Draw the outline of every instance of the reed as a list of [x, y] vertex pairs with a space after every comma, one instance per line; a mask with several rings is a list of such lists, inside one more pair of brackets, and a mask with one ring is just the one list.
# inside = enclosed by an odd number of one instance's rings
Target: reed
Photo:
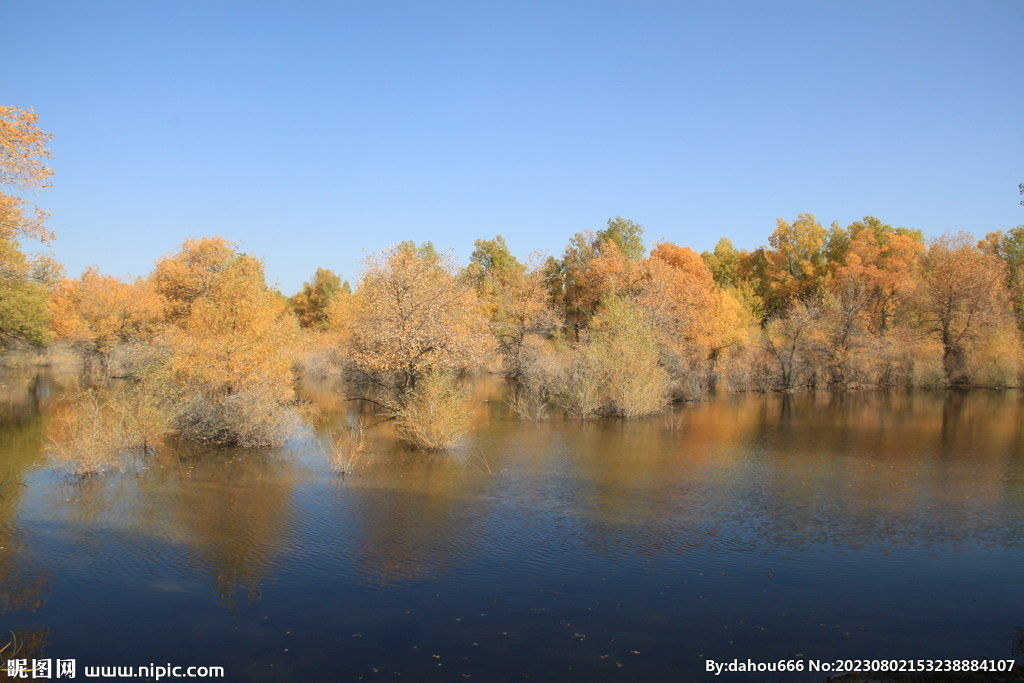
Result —
[[364, 420], [360, 419], [354, 424], [347, 425], [336, 431], [332, 430], [327, 432], [328, 445], [330, 449], [328, 459], [332, 469], [343, 476], [350, 474], [354, 471], [357, 463], [365, 453], [366, 439], [366, 426]]

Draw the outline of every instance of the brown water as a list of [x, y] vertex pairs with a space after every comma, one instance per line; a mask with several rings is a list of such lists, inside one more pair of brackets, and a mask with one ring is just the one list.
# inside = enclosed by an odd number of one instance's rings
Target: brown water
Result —
[[[1020, 392], [876, 392], [725, 396], [636, 422], [518, 422], [503, 410], [500, 383], [479, 384], [475, 428], [454, 453], [418, 454], [395, 444], [387, 423], [371, 429], [367, 454], [352, 476], [341, 479], [328, 468], [323, 435], [308, 431], [281, 450], [253, 451], [187, 449], [124, 462], [124, 470], [82, 483], [59, 472], [46, 450], [49, 414], [62, 398], [57, 378], [6, 374], [0, 380], [0, 592], [0, 630], [26, 636], [23, 658], [75, 658], [81, 679], [84, 666], [223, 666], [230, 681], [485, 681], [824, 680], [826, 673], [710, 675], [705, 660], [1013, 658], [1024, 622], [1024, 401]], [[328, 385], [306, 385], [305, 393], [323, 406], [335, 425], [356, 416]]]

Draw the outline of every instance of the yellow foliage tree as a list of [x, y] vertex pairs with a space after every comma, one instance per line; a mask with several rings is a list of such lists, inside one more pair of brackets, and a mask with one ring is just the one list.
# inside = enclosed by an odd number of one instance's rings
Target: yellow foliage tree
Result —
[[913, 286], [919, 261], [924, 252], [924, 244], [906, 234], [891, 232], [878, 234], [864, 229], [853, 236], [843, 264], [837, 266], [834, 279], [830, 284], [833, 291], [841, 297], [855, 297], [847, 303], [861, 308], [869, 323], [877, 332], [884, 333], [889, 326], [904, 294]]
[[89, 266], [78, 279], [63, 278], [54, 288], [51, 303], [53, 314], [51, 325], [58, 339], [73, 343], [98, 356], [104, 364], [117, 343], [151, 338], [161, 320], [163, 312], [163, 301], [155, 292], [151, 282], [142, 279], [129, 284], [113, 276], [101, 274], [97, 266]]
[[[22, 252], [17, 241], [19, 237], [39, 239], [45, 243], [53, 238], [53, 233], [45, 227], [46, 212], [36, 207], [30, 215], [27, 211], [28, 202], [0, 189], [0, 346], [18, 340], [40, 345], [48, 343], [53, 337], [48, 327], [50, 315], [48, 305], [49, 292], [45, 282], [33, 277], [31, 264]], [[44, 163], [52, 156], [46, 146], [53, 136], [37, 128], [38, 117], [33, 111], [0, 105], [0, 188], [21, 191], [41, 190], [50, 186], [48, 180], [54, 172]]]
[[802, 297], [818, 293], [827, 278], [828, 272], [824, 249], [827, 232], [817, 221], [813, 214], [800, 214], [792, 224], [781, 218], [777, 219], [777, 227], [768, 240], [771, 248], [765, 251], [766, 262], [766, 275], [769, 281], [768, 308], [772, 312], [783, 310], [788, 303]]
[[727, 292], [716, 288], [713, 276], [703, 259], [695, 251], [669, 243], [659, 243], [643, 264], [645, 277], [637, 302], [645, 309], [655, 328], [665, 363], [679, 379], [688, 379], [691, 386], [687, 393], [696, 393], [705, 384], [714, 362], [723, 349], [746, 341], [748, 323], [744, 320], [740, 303]]
[[349, 286], [347, 282], [343, 283], [340, 277], [328, 269], [318, 268], [313, 281], [304, 283], [302, 291], [294, 295], [290, 300], [301, 327], [324, 332], [330, 328], [329, 314], [331, 306], [333, 300], [348, 293]]
[[1006, 288], [1004, 266], [998, 257], [977, 248], [972, 237], [967, 232], [954, 235], [947, 234], [931, 242], [926, 256], [924, 274], [915, 290], [914, 305], [924, 331], [936, 337], [943, 346], [943, 365], [947, 381], [952, 384], [962, 384], [970, 381], [966, 373], [970, 344], [993, 333], [1011, 320], [1009, 293]]
[[453, 371], [476, 366], [495, 346], [471, 280], [458, 276], [456, 266], [451, 256], [436, 253], [429, 243], [421, 248], [408, 241], [367, 259], [357, 291], [359, 303], [351, 309], [350, 338], [351, 359], [364, 378], [387, 388], [399, 397], [416, 386], [427, 373], [436, 370]]
[[186, 240], [181, 252], [158, 261], [153, 277], [157, 291], [166, 298], [167, 326], [161, 338], [170, 350], [165, 371], [183, 409], [178, 425], [186, 436], [218, 443], [252, 446], [279, 444], [286, 435], [293, 417], [287, 406], [293, 399], [290, 350], [296, 341], [297, 322], [278, 297], [266, 286], [262, 261], [236, 251], [234, 245], [220, 237]]
[[[49, 179], [54, 172], [44, 162], [53, 156], [46, 146], [54, 136], [37, 128], [38, 116], [34, 111], [0, 105], [0, 185], [22, 191], [44, 189], [50, 187]], [[37, 206], [32, 216], [26, 216], [27, 201], [0, 191], [0, 239], [11, 239], [18, 235], [40, 239], [45, 242], [53, 239], [53, 233], [45, 228], [44, 222], [48, 214]]]

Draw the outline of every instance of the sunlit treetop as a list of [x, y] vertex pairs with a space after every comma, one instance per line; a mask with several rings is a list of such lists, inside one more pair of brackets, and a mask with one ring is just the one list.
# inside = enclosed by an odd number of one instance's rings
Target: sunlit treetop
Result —
[[[40, 190], [52, 186], [48, 181], [54, 172], [44, 162], [52, 157], [46, 146], [53, 136], [36, 128], [37, 116], [34, 111], [0, 105], [0, 187], [12, 188], [16, 191]], [[18, 236], [30, 237], [47, 242], [54, 237], [53, 233], [45, 228], [44, 223], [49, 214], [36, 206], [32, 215], [26, 215], [27, 201], [0, 190], [0, 239], [12, 239]]]
[[615, 219], [608, 219], [607, 228], [598, 232], [597, 236], [598, 242], [607, 241], [615, 242], [623, 256], [633, 262], [643, 258], [646, 250], [642, 237], [644, 230], [643, 226], [616, 215]]
[[20, 190], [31, 190], [44, 189], [52, 185], [48, 182], [54, 171], [46, 165], [45, 160], [51, 159], [52, 155], [46, 146], [54, 135], [41, 131], [36, 125], [39, 116], [33, 111], [0, 105], [0, 184]]

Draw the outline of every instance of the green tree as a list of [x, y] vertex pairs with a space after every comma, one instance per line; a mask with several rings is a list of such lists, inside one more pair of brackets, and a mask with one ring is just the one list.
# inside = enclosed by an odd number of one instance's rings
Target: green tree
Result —
[[332, 301], [342, 292], [348, 293], [348, 282], [343, 283], [340, 277], [328, 269], [318, 268], [312, 282], [304, 283], [302, 291], [294, 295], [290, 301], [301, 327], [316, 330], [326, 330], [329, 326], [329, 312]]
[[1015, 318], [1019, 329], [1024, 330], [1024, 225], [1013, 228], [1006, 233], [1002, 231], [990, 233], [978, 245], [982, 251], [996, 256], [1002, 260], [1005, 266], [1006, 276], [1006, 283], [1010, 291]]
[[608, 240], [614, 242], [623, 256], [633, 262], [643, 258], [646, 252], [645, 246], [642, 237], [644, 230], [643, 226], [627, 219], [618, 216], [607, 221], [607, 227], [597, 233], [597, 242]]
[[470, 258], [471, 269], [476, 271], [477, 276], [481, 278], [485, 275], [498, 278], [506, 277], [514, 272], [525, 270], [525, 266], [518, 261], [511, 253], [508, 248], [505, 239], [499, 234], [492, 240], [477, 239], [474, 243], [475, 248]]
[[736, 287], [738, 283], [738, 270], [741, 253], [735, 248], [730, 240], [723, 237], [717, 243], [713, 252], [702, 252], [701, 256], [711, 273], [716, 284], [721, 287]]

